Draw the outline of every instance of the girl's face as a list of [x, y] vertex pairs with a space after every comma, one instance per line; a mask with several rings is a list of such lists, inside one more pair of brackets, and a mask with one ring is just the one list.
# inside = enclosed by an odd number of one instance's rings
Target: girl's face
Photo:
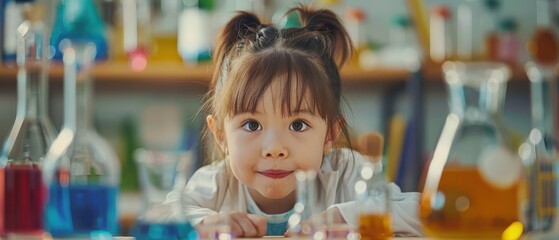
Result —
[[252, 193], [256, 192], [263, 197], [270, 199], [279, 199], [286, 198], [289, 194], [294, 192], [296, 185], [295, 170], [313, 170], [318, 171], [321, 165], [324, 152], [330, 148], [332, 142], [329, 136], [326, 121], [309, 109], [310, 95], [306, 95], [300, 112], [293, 112], [289, 114], [282, 114], [280, 90], [281, 86], [276, 79], [261, 98], [255, 113], [243, 113], [224, 119], [224, 132], [225, 142], [221, 145], [227, 147], [228, 156], [233, 174], [237, 179], [248, 187]]

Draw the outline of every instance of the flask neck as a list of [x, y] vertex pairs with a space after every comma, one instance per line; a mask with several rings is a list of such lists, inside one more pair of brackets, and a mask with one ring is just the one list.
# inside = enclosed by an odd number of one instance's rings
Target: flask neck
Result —
[[557, 83], [552, 75], [553, 74], [543, 74], [538, 78], [531, 82], [531, 103], [533, 127], [539, 129], [545, 136], [552, 136], [554, 132], [554, 117], [557, 114], [554, 105], [554, 101], [557, 101]]
[[80, 71], [76, 65], [67, 65], [65, 70], [64, 91], [64, 126], [75, 131], [85, 131], [90, 129], [91, 111], [91, 99], [92, 93], [90, 76], [86, 69]]

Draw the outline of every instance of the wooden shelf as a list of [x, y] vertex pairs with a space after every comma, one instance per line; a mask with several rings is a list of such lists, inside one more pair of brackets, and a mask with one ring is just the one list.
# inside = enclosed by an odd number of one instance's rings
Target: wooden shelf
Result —
[[[138, 72], [134, 71], [124, 62], [104, 62], [96, 65], [93, 71], [93, 75], [96, 82], [105, 83], [133, 83], [162, 84], [170, 84], [177, 83], [182, 84], [187, 83], [205, 85], [209, 84], [213, 70], [213, 65], [209, 64], [199, 65], [194, 67], [185, 65], [181, 63], [149, 63], [145, 70]], [[355, 84], [377, 82], [392, 82], [404, 81], [409, 78], [409, 73], [405, 69], [381, 68], [365, 70], [355, 67], [344, 67], [341, 71], [343, 82], [349, 84]], [[9, 81], [14, 80], [17, 72], [17, 68], [13, 67], [0, 66], [0, 82]], [[51, 69], [50, 76], [53, 81], [61, 80], [63, 75], [63, 68], [58, 64], [52, 64]]]
[[[440, 64], [428, 63], [424, 64], [423, 64], [422, 68], [423, 74], [427, 82], [428, 81], [435, 81], [439, 82], [443, 79], [443, 75], [442, 68]], [[528, 78], [525, 69], [520, 65], [512, 65], [510, 66], [512, 73], [511, 81], [517, 82], [518, 81], [528, 81]]]

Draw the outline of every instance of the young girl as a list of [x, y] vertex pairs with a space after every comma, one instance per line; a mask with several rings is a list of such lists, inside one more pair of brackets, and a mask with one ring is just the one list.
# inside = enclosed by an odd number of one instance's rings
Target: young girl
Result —
[[[336, 222], [356, 225], [359, 209], [355, 201], [354, 184], [360, 179], [359, 172], [362, 163], [368, 160], [358, 153], [335, 144], [340, 136], [349, 143], [348, 132], [340, 106], [341, 92], [341, 81], [338, 69], [351, 53], [352, 47], [346, 31], [334, 13], [328, 10], [312, 10], [306, 7], [299, 7], [291, 10], [299, 14], [301, 27], [280, 29], [260, 22], [255, 15], [242, 11], [228, 23], [221, 34], [215, 56], [216, 67], [212, 82], [211, 94], [206, 104], [208, 112], [207, 125], [223, 159], [199, 169], [191, 178], [182, 193], [182, 202], [186, 215], [193, 225], [200, 227], [226, 222], [237, 237], [258, 237], [266, 235], [283, 235], [287, 228], [287, 220], [293, 211], [296, 188], [295, 170], [318, 171], [316, 186], [325, 195], [317, 206], [335, 216]], [[398, 187], [392, 184], [392, 206], [393, 228], [395, 232], [410, 235], [420, 235], [419, 222], [416, 215], [419, 193], [401, 193]]]

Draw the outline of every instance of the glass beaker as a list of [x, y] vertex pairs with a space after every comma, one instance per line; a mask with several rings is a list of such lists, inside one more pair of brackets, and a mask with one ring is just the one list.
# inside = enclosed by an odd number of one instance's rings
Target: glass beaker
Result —
[[519, 153], [523, 160], [526, 167], [526, 174], [528, 186], [528, 202], [525, 215], [526, 219], [526, 229], [530, 236], [534, 237], [539, 234], [545, 234], [546, 239], [559, 239], [559, 226], [552, 226], [557, 220], [558, 213], [557, 210], [559, 197], [557, 176], [559, 175], [559, 156], [557, 153], [557, 141], [554, 136], [554, 114], [553, 101], [557, 98], [556, 87], [556, 81], [553, 70], [554, 65], [540, 65], [533, 62], [526, 63], [526, 70], [531, 83], [531, 89], [532, 129], [529, 136], [519, 149]]
[[371, 162], [367, 162], [363, 164], [360, 172], [361, 178], [355, 185], [355, 190], [357, 194], [357, 199], [362, 207], [362, 209], [359, 215], [359, 233], [362, 239], [367, 239], [384, 240], [391, 239], [393, 235], [390, 199], [390, 192], [386, 178], [382, 171], [382, 165]]
[[297, 238], [300, 237], [307, 237], [311, 236], [315, 239], [322, 239], [326, 238], [325, 226], [327, 219], [316, 218], [312, 216], [320, 212], [321, 201], [318, 201], [323, 198], [317, 188], [317, 173], [314, 171], [297, 171], [295, 174], [297, 183], [296, 190], [296, 198], [297, 198], [293, 214], [289, 217], [288, 224], [289, 231]]
[[120, 166], [116, 155], [109, 145], [91, 126], [91, 107], [92, 86], [89, 72], [95, 57], [95, 45], [91, 43], [74, 42], [68, 41], [68, 45], [64, 52], [64, 122], [62, 130], [50, 147], [44, 162], [44, 175], [45, 183], [49, 188], [49, 195], [45, 215], [46, 229], [55, 237], [83, 237], [99, 233], [114, 235], [118, 233], [119, 227], [117, 219], [117, 195], [120, 177]]
[[198, 239], [198, 235], [196, 231], [186, 219], [182, 208], [181, 197], [186, 183], [192, 169], [193, 157], [191, 151], [182, 152], [158, 151], [139, 149], [135, 151], [135, 159], [138, 165], [139, 177], [142, 189], [142, 194], [144, 205], [143, 210], [133, 227], [132, 234], [135, 238], [140, 240], [173, 239]]
[[[17, 29], [17, 63], [18, 67], [17, 82], [17, 109], [15, 122], [4, 144], [0, 157], [0, 177], [3, 182], [0, 188], [0, 233], [15, 234], [41, 234], [43, 230], [43, 210], [45, 202], [45, 190], [41, 175], [41, 165], [48, 149], [56, 136], [55, 130], [47, 114], [48, 59], [45, 54], [42, 28], [37, 25], [33, 25], [28, 21], [24, 21]], [[1, 175], [3, 170], [5, 175]]]
[[426, 176], [424, 190], [420, 201], [419, 216], [428, 235], [438, 238], [494, 238], [515, 239], [521, 235], [523, 228], [521, 221], [521, 209], [524, 180], [521, 159], [516, 155], [503, 130], [496, 122], [496, 117], [500, 113], [506, 85], [511, 72], [506, 65], [500, 63], [482, 62], [446, 62], [443, 67], [450, 94], [451, 112], [447, 117]]

